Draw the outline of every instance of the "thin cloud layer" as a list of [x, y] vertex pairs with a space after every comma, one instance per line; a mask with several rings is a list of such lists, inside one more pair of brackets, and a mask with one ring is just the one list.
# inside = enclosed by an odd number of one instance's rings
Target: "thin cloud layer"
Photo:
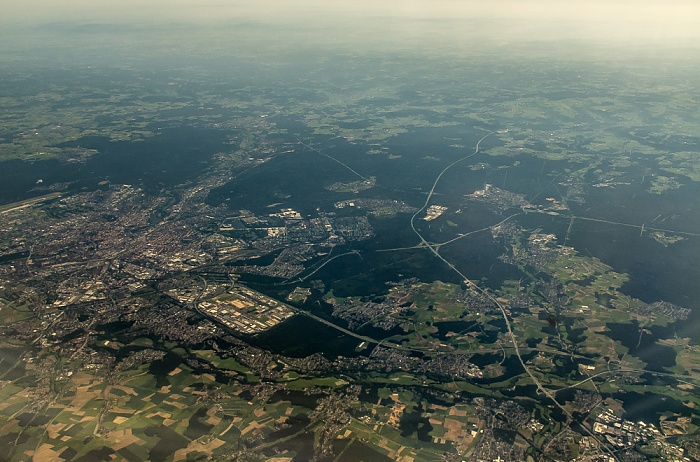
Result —
[[644, 0], [530, 1], [498, 0], [487, 1], [465, 0], [363, 0], [341, 1], [301, 0], [241, 0], [237, 1], [211, 0], [198, 1], [192, 0], [126, 0], [102, 1], [74, 0], [65, 3], [46, 0], [12, 0], [11, 4], [4, 6], [0, 24], [19, 26], [64, 21], [109, 23], [118, 22], [145, 24], [189, 23], [208, 24], [235, 21], [248, 21], [311, 29], [331, 25], [342, 28], [371, 21], [388, 21], [393, 28], [410, 27], [417, 21], [450, 22], [435, 32], [459, 34], [460, 21], [504, 21], [512, 23], [496, 33], [507, 35], [515, 30], [548, 39], [560, 37], [615, 39], [689, 40], [700, 37], [700, 2], [677, 0], [662, 2]]

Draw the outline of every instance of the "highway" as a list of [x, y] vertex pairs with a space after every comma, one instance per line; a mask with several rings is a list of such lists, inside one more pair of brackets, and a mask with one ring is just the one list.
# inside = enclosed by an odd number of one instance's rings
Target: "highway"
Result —
[[[468, 278], [451, 263], [442, 256], [439, 252], [439, 245], [429, 243], [415, 226], [415, 221], [417, 216], [426, 210], [437, 186], [442, 176], [454, 166], [479, 154], [481, 142], [495, 132], [491, 132], [484, 136], [477, 142], [473, 153], [457, 160], [453, 162], [443, 169], [435, 180], [423, 206], [413, 215], [410, 221], [411, 228], [421, 241], [421, 245], [427, 248], [439, 259], [459, 275], [468, 286], [484, 295], [498, 307], [506, 324], [508, 336], [512, 344], [515, 353], [521, 365], [541, 393], [548, 398], [566, 415], [573, 420], [573, 417], [569, 411], [557, 401], [550, 391], [543, 387], [541, 383], [526, 364], [522, 357], [516, 336], [512, 328], [511, 321], [505, 308], [490, 292], [479, 286]], [[614, 460], [618, 460], [612, 451], [588, 428], [584, 425], [580, 425], [586, 432], [599, 443], [600, 447], [604, 449]]]

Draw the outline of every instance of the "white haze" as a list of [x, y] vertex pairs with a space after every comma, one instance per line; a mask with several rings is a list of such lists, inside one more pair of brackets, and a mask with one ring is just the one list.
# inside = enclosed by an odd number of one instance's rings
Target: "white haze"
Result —
[[17, 27], [57, 22], [112, 23], [147, 25], [160, 25], [174, 23], [189, 23], [214, 26], [226, 22], [251, 22], [300, 29], [333, 31], [340, 39], [373, 24], [375, 28], [386, 27], [392, 34], [401, 33], [411, 34], [418, 20], [426, 27], [435, 27], [431, 34], [460, 36], [474, 31], [467, 30], [474, 21], [491, 24], [486, 33], [506, 40], [524, 37], [536, 40], [579, 39], [602, 41], [637, 41], [691, 45], [700, 39], [700, 2], [683, 0], [657, 1], [639, 0], [533, 1], [495, 0], [486, 1], [464, 0], [326, 0], [243, 0], [237, 1], [197, 0], [70, 0], [63, 2], [48, 0], [12, 0], [1, 9], [0, 25]]

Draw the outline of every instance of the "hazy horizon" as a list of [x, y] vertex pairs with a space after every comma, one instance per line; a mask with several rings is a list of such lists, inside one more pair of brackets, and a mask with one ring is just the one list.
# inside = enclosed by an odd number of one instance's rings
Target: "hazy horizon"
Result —
[[490, 25], [488, 35], [501, 36], [505, 40], [523, 37], [538, 40], [579, 39], [598, 41], [635, 41], [690, 46], [700, 37], [700, 4], [686, 1], [674, 1], [661, 4], [649, 1], [588, 1], [558, 2], [547, 0], [532, 2], [517, 2], [510, 0], [490, 2], [443, 0], [435, 2], [386, 0], [374, 1], [364, 0], [331, 4], [315, 0], [288, 2], [278, 0], [261, 2], [245, 1], [229, 2], [214, 0], [203, 2], [188, 0], [169, 2], [158, 0], [146, 4], [132, 0], [109, 2], [72, 1], [68, 4], [36, 0], [14, 2], [5, 6], [0, 24], [17, 29], [34, 27], [38, 25], [63, 22], [72, 23], [125, 24], [156, 27], [161, 25], [182, 24], [216, 27], [223, 24], [247, 22], [310, 30], [331, 29], [345, 38], [370, 23], [396, 31], [405, 28], [402, 32], [410, 36], [416, 23], [436, 25], [433, 34], [458, 36], [471, 33], [466, 28], [472, 21], [483, 21]]

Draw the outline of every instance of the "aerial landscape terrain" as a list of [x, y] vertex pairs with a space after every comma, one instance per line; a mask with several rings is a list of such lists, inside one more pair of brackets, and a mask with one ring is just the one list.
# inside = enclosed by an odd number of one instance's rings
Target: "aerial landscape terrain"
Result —
[[374, 16], [331, 19], [320, 12], [317, 20], [306, 22], [270, 16], [221, 21], [215, 25], [163, 19], [147, 24], [101, 20], [45, 20], [0, 29], [0, 461], [417, 461], [698, 461], [700, 456], [700, 49], [676, 37], [654, 41], [556, 33], [539, 24], [500, 19]]

